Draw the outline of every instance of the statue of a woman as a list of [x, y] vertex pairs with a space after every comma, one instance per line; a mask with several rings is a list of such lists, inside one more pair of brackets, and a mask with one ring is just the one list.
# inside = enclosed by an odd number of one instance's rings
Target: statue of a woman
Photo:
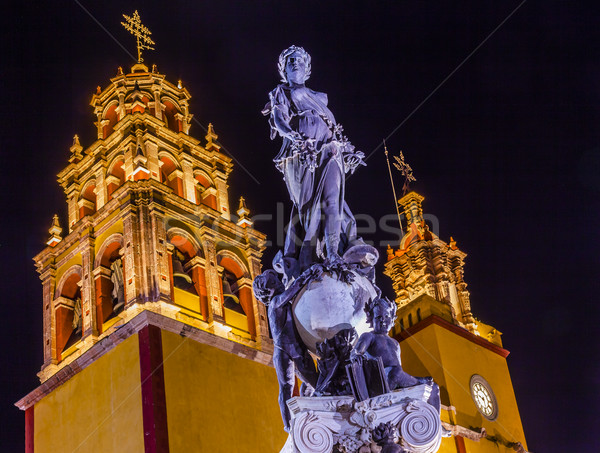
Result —
[[363, 153], [355, 150], [343, 133], [342, 127], [336, 123], [334, 116], [327, 106], [327, 95], [307, 88], [304, 82], [309, 78], [311, 70], [311, 57], [302, 47], [291, 46], [280, 54], [278, 69], [284, 83], [277, 86], [269, 95], [269, 100], [262, 114], [270, 115], [271, 139], [278, 134], [283, 137], [283, 146], [274, 161], [278, 169], [283, 173], [293, 206], [283, 254], [285, 258], [297, 260], [296, 273], [302, 272], [312, 264], [317, 256], [335, 260], [356, 240], [355, 220], [344, 199], [344, 174], [362, 164]]
[[110, 266], [111, 272], [111, 280], [113, 284], [112, 296], [113, 302], [113, 310], [115, 313], [121, 309], [124, 305], [125, 300], [124, 289], [124, 280], [122, 262], [121, 258], [117, 258]]

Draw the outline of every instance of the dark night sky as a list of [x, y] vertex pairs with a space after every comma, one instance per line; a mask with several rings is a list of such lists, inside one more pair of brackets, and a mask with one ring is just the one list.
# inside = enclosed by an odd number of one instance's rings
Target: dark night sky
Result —
[[[66, 202], [55, 176], [66, 165], [73, 134], [78, 133], [85, 148], [94, 142], [95, 130], [90, 100], [97, 85], [105, 87], [120, 65], [127, 71], [133, 61], [116, 41], [135, 54], [134, 40], [120, 25], [121, 15], [137, 8], [156, 41], [156, 51], [145, 53], [147, 64], [155, 63], [171, 82], [181, 79], [192, 95], [191, 109], [199, 123], [192, 126], [191, 135], [204, 137], [202, 126], [212, 122], [222, 144], [238, 162], [230, 179], [231, 205], [243, 194], [253, 214], [276, 214], [278, 202], [286, 202], [287, 192], [271, 161], [280, 143], [270, 141], [266, 119], [259, 113], [278, 80], [276, 59], [282, 49], [293, 43], [304, 46], [313, 56], [313, 75], [307, 85], [329, 95], [330, 107], [356, 147], [369, 154], [520, 5], [519, 1], [436, 2], [414, 1], [344, 2], [191, 2], [66, 1], [62, 2], [21, 2], [2, 14], [1, 108], [0, 153], [2, 164], [0, 259], [3, 282], [3, 360], [1, 412], [2, 451], [23, 451], [23, 414], [12, 404], [35, 387], [42, 358], [41, 286], [31, 258], [43, 248], [54, 212], [66, 223]], [[451, 234], [467, 254], [466, 275], [475, 316], [503, 331], [504, 346], [511, 351], [508, 361], [528, 443], [531, 452], [596, 452], [600, 447], [593, 426], [598, 426], [599, 340], [593, 335], [598, 321], [598, 258], [600, 77], [599, 6], [587, 8], [574, 2], [526, 2], [387, 140], [392, 154], [402, 149], [418, 180], [414, 188], [426, 197], [425, 212], [438, 218], [440, 238], [447, 241]], [[384, 156], [380, 148], [346, 184], [347, 200], [354, 213], [378, 219], [395, 212]], [[398, 239], [381, 229], [362, 235], [383, 246]], [[261, 221], [255, 227], [276, 238], [276, 222]]]

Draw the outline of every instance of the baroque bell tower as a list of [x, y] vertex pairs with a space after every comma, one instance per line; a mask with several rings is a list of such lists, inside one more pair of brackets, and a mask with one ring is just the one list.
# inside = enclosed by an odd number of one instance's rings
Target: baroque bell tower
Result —
[[476, 319], [471, 312], [470, 296], [464, 276], [465, 253], [459, 249], [453, 237], [447, 244], [430, 230], [424, 219], [422, 204], [424, 197], [415, 192], [409, 192], [398, 201], [409, 224], [397, 250], [388, 246], [384, 273], [391, 278], [398, 306], [396, 323], [391, 333], [401, 344], [403, 369], [412, 375], [431, 376], [440, 387], [442, 425], [453, 435], [443, 439], [439, 452], [510, 452], [526, 453], [526, 442], [506, 359], [510, 351], [503, 348], [501, 333], [495, 328]]
[[237, 215], [230, 210], [227, 179], [233, 167], [231, 159], [222, 152], [213, 126], [209, 124], [204, 142], [189, 134], [193, 116], [189, 110], [190, 94], [180, 81], [175, 85], [156, 69], [137, 62], [128, 73], [119, 69], [106, 88], [98, 87], [91, 100], [98, 139], [85, 149], [75, 135], [67, 165], [57, 178], [66, 195], [68, 219], [64, 234], [57, 215], [53, 220], [47, 247], [34, 258], [43, 286], [43, 362], [39, 377], [42, 385], [16, 403], [25, 412], [27, 452], [83, 451], [100, 452], [237, 451], [227, 448], [222, 441], [245, 446], [243, 451], [270, 451], [283, 443], [277, 404], [269, 397], [278, 388], [271, 364], [272, 349], [264, 307], [253, 298], [251, 282], [260, 272], [265, 235], [253, 229], [245, 199], [241, 199]]

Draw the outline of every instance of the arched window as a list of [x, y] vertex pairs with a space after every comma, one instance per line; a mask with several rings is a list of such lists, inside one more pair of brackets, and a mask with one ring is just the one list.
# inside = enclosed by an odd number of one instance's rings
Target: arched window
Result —
[[225, 308], [232, 310], [242, 315], [247, 316], [243, 308], [240, 303], [239, 296], [239, 289], [237, 279], [234, 274], [225, 270], [223, 271], [222, 280], [223, 298], [224, 302], [223, 304]]
[[167, 99], [163, 99], [162, 101], [164, 105], [164, 119], [166, 124], [168, 128], [176, 132], [182, 131], [182, 121], [178, 118], [180, 114], [179, 110], [174, 103]]
[[404, 328], [404, 324], [403, 319], [400, 319], [399, 323], [401, 330], [402, 330], [406, 329]]
[[122, 235], [117, 233], [109, 237], [102, 245], [95, 261], [95, 269], [94, 273], [95, 283], [96, 305], [96, 323], [98, 332], [102, 333], [105, 329], [104, 324], [114, 318], [123, 311], [126, 302], [125, 293], [125, 286], [126, 278], [123, 260], [120, 253], [122, 246]]
[[412, 318], [412, 314], [409, 314], [408, 317], [408, 322], [410, 328], [413, 324]]
[[173, 280], [174, 287], [195, 295], [197, 295], [189, 267], [187, 265], [190, 259], [188, 254], [176, 247], [175, 247], [172, 253], [172, 258]]
[[118, 121], [117, 109], [118, 103], [113, 103], [115, 104], [110, 105], [106, 111], [104, 115], [104, 119], [109, 121], [104, 125], [103, 130], [103, 138], [106, 139], [112, 132], [114, 127]]
[[197, 204], [202, 204], [210, 207], [216, 210], [218, 209], [217, 203], [216, 190], [212, 181], [207, 175], [200, 171], [197, 171], [194, 176], [198, 182], [196, 185], [196, 200]]
[[251, 283], [246, 267], [242, 260], [233, 252], [229, 250], [221, 250], [218, 254], [218, 264], [224, 268], [221, 277], [221, 281], [224, 311], [226, 324], [233, 328], [233, 332], [241, 336], [251, 338], [255, 338], [256, 334], [256, 327], [254, 321], [254, 310]]
[[123, 158], [119, 158], [111, 166], [106, 179], [108, 198], [112, 199], [113, 192], [125, 182], [124, 162]]
[[81, 266], [77, 266], [67, 271], [58, 287], [58, 294], [54, 301], [55, 311], [55, 327], [57, 359], [62, 360], [62, 355], [72, 346], [81, 340], [83, 332], [82, 303], [81, 288]]
[[83, 189], [79, 201], [79, 209], [80, 219], [87, 215], [91, 215], [96, 212], [97, 206], [96, 202], [95, 181], [93, 180], [86, 184]]
[[417, 319], [419, 323], [422, 319], [421, 318], [421, 309], [419, 308], [417, 308], [416, 315], [417, 313]]
[[173, 159], [163, 154], [160, 158], [160, 164], [161, 182], [170, 187], [179, 196], [183, 197], [183, 176], [181, 171], [178, 167]]
[[174, 303], [188, 310], [192, 316], [201, 316], [204, 320], [208, 319], [208, 299], [203, 256], [202, 250], [193, 236], [182, 228], [174, 227], [166, 233], [173, 248], [170, 255], [170, 264], [172, 292], [171, 296]]

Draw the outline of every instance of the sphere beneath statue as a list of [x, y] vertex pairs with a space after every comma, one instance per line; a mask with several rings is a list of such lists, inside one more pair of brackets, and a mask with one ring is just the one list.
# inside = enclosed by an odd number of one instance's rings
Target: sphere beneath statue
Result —
[[311, 352], [316, 355], [316, 345], [321, 342], [332, 337], [341, 330], [353, 327], [357, 330], [358, 335], [371, 329], [366, 322], [364, 307], [368, 299], [376, 297], [377, 293], [372, 283], [363, 276], [354, 273], [354, 281], [350, 283], [340, 281], [334, 273], [325, 272], [320, 281], [310, 280], [298, 294], [293, 301], [293, 312], [296, 325], [301, 338]]

